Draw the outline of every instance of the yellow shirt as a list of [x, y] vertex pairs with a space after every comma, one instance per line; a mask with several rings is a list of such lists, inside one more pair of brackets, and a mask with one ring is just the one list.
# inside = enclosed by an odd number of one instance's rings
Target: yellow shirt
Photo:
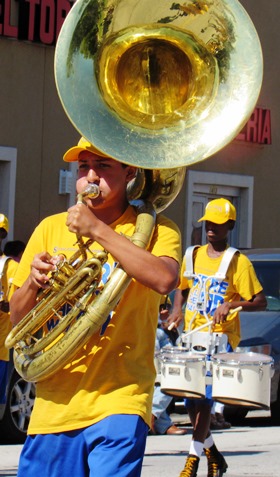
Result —
[[[208, 281], [207, 290], [207, 299], [206, 311], [209, 319], [211, 320], [217, 307], [224, 302], [228, 302], [239, 301], [243, 299], [247, 301], [251, 300], [253, 296], [262, 291], [262, 287], [258, 280], [252, 264], [244, 254], [240, 253], [236, 253], [232, 259], [227, 271], [226, 278], [222, 282], [218, 282], [213, 279]], [[223, 255], [216, 258], [210, 258], [207, 253], [208, 244], [197, 249], [194, 253], [194, 273], [203, 279], [214, 275], [219, 269]], [[186, 262], [184, 257], [181, 273], [181, 282], [179, 288], [183, 290], [190, 289], [185, 310], [185, 330], [189, 331], [190, 327], [190, 323], [194, 316], [197, 302], [199, 288], [198, 279], [190, 280], [183, 276], [186, 269]], [[237, 346], [240, 340], [240, 322], [238, 313], [232, 313], [223, 324], [215, 326], [214, 331], [218, 333], [221, 332], [227, 334], [229, 342], [233, 349]], [[202, 313], [197, 313], [191, 327], [192, 330], [207, 322]], [[207, 328], [200, 331], [207, 331]]]
[[[0, 310], [0, 360], [9, 361], [9, 350], [5, 346], [5, 340], [12, 327], [10, 319], [10, 314], [4, 312]], [[10, 295], [9, 290], [11, 282], [14, 276], [18, 266], [18, 263], [12, 259], [8, 259], [5, 264], [4, 273], [2, 279], [2, 290], [4, 294], [5, 301], [9, 301]]]
[[[155, 373], [154, 364], [154, 348], [160, 295], [132, 279], [132, 281], [115, 310], [100, 331], [94, 334], [83, 348], [78, 351], [74, 360], [48, 379], [37, 384], [36, 398], [28, 432], [29, 434], [62, 432], [86, 427], [112, 414], [139, 414], [148, 424], [151, 410]], [[52, 255], [63, 253], [69, 258], [77, 248], [75, 244], [76, 238], [65, 226], [66, 212], [46, 219], [36, 228], [29, 242], [20, 263], [15, 279], [15, 284], [20, 287], [28, 276], [34, 254], [46, 250]], [[149, 249], [153, 255], [171, 257], [180, 262], [181, 246], [178, 228], [170, 220], [158, 215], [156, 228]], [[130, 205], [118, 222], [110, 225], [116, 232], [129, 236], [133, 235], [136, 217], [134, 209]], [[114, 259], [109, 255], [108, 261], [104, 266], [103, 280], [105, 283], [114, 266]], [[90, 248], [94, 250], [102, 248], [95, 242]], [[54, 324], [48, 323], [50, 327]]]

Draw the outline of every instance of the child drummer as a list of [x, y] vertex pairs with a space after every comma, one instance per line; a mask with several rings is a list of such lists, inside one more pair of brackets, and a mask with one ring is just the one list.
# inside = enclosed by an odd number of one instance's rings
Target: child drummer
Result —
[[[266, 309], [266, 299], [253, 267], [248, 258], [237, 250], [232, 257], [223, 280], [217, 281], [214, 277], [220, 266], [228, 246], [228, 234], [234, 227], [236, 219], [236, 210], [231, 202], [223, 198], [210, 201], [206, 206], [204, 215], [198, 222], [204, 221], [207, 238], [207, 244], [194, 250], [193, 259], [194, 274], [192, 279], [187, 278], [185, 257], [181, 272], [181, 286], [176, 290], [173, 311], [169, 318], [170, 326], [178, 327], [183, 318], [182, 309], [183, 304], [187, 301], [185, 312], [185, 330], [194, 329], [200, 327], [206, 322], [205, 309], [209, 320], [213, 322], [212, 327], [213, 332], [226, 334], [228, 342], [227, 351], [234, 351], [240, 340], [240, 323], [238, 311], [233, 311], [241, 306], [244, 311], [260, 311]], [[204, 449], [207, 458], [208, 468], [207, 477], [221, 477], [226, 471], [228, 466], [223, 456], [217, 449], [210, 431], [210, 423], [212, 402], [212, 391], [211, 386], [207, 386], [205, 399], [186, 399], [186, 405], [193, 427], [193, 436], [185, 466], [179, 477], [196, 477], [201, 455]], [[198, 300], [202, 297], [204, 305], [200, 312]], [[201, 285], [207, 282], [203, 293], [201, 293]], [[214, 278], [209, 280], [209, 276]]]

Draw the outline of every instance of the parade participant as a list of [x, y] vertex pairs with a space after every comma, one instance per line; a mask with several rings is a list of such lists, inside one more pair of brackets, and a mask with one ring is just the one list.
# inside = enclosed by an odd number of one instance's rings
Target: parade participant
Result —
[[[173, 311], [169, 318], [169, 322], [178, 326], [182, 319], [182, 306], [187, 301], [185, 312], [185, 331], [189, 330], [190, 323], [195, 314], [195, 318], [192, 323], [192, 329], [197, 328], [206, 322], [204, 314], [199, 312], [198, 301], [201, 283], [205, 283], [208, 277], [213, 277], [208, 283], [204, 298], [209, 320], [213, 320], [212, 332], [227, 334], [228, 346], [227, 351], [232, 351], [238, 345], [240, 338], [240, 324], [238, 311], [230, 312], [241, 306], [244, 311], [257, 311], [264, 310], [266, 306], [266, 299], [251, 263], [246, 256], [237, 251], [232, 257], [224, 280], [217, 282], [214, 278], [214, 274], [218, 271], [225, 252], [228, 248], [228, 232], [234, 228], [236, 217], [236, 210], [231, 202], [223, 198], [219, 198], [209, 202], [206, 206], [205, 213], [199, 222], [204, 221], [208, 244], [197, 248], [194, 252], [194, 272], [195, 278], [191, 280], [185, 277], [186, 265], [186, 259], [184, 259], [181, 271], [181, 283], [175, 294]], [[207, 457], [208, 467], [208, 477], [221, 477], [226, 471], [228, 466], [223, 456], [216, 448], [210, 429], [211, 405], [211, 386], [206, 391], [206, 399], [186, 399], [186, 405], [193, 428], [193, 434], [188, 457], [184, 468], [179, 477], [196, 477], [200, 459], [203, 449]]]
[[4, 255], [3, 254], [2, 247], [2, 242], [7, 236], [9, 228], [9, 223], [7, 218], [4, 214], [0, 213], [0, 256]]
[[89, 338], [85, 346], [78, 350], [74, 360], [50, 377], [37, 384], [36, 397], [25, 444], [20, 459], [18, 477], [50, 477], [87, 476], [110, 477], [140, 476], [146, 441], [151, 419], [152, 398], [155, 378], [154, 357], [155, 338], [160, 297], [178, 285], [181, 247], [179, 231], [173, 222], [161, 215], [157, 216], [155, 230], [147, 250], [138, 247], [129, 240], [134, 231], [136, 220], [136, 210], [128, 202], [126, 193], [127, 185], [135, 176], [136, 168], [116, 161], [97, 152], [93, 145], [81, 138], [78, 145], [68, 150], [63, 157], [66, 162], [78, 161], [77, 194], [82, 193], [89, 184], [97, 184], [101, 193], [95, 198], [85, 198], [86, 204], [78, 203], [64, 213], [49, 217], [42, 221], [33, 233], [24, 253], [15, 280], [17, 288], [12, 298], [11, 317], [14, 325], [34, 306], [38, 290], [46, 287], [50, 271], [54, 270], [57, 259], [55, 255], [63, 253], [69, 258], [77, 248], [75, 235], [92, 239], [91, 250], [105, 249], [108, 253], [108, 261], [102, 266], [104, 284], [118, 262], [132, 280], [115, 308], [99, 331]]
[[[172, 420], [168, 412], [168, 408], [174, 398], [169, 395], [162, 393], [160, 385], [160, 382], [156, 382], [154, 390], [152, 410], [152, 418], [150, 434], [157, 435], [171, 435], [175, 436], [187, 434], [187, 429], [177, 427]], [[156, 333], [156, 342], [155, 347], [156, 355], [163, 348], [166, 346], [174, 346], [178, 337], [178, 332], [176, 328], [170, 331], [168, 330], [167, 319], [172, 306], [171, 300], [168, 295], [161, 297], [158, 320], [158, 325]]]
[[4, 249], [4, 253], [5, 255], [10, 257], [17, 262], [19, 262], [21, 258], [26, 246], [24, 242], [20, 240], [15, 240], [13, 241], [9, 241], [5, 244]]
[[[9, 314], [9, 296], [11, 281], [15, 273], [17, 266], [16, 262], [5, 255], [1, 255], [0, 260], [0, 404], [4, 404], [6, 401], [6, 391], [8, 371], [9, 356], [9, 352], [5, 346], [5, 340], [12, 327]], [[1, 249], [1, 241], [6, 238], [9, 230], [9, 223], [7, 218], [4, 214], [0, 214], [0, 251]]]

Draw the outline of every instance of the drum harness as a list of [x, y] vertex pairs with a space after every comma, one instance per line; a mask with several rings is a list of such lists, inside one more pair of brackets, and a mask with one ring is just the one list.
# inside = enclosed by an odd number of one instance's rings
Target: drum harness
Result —
[[[221, 352], [226, 352], [228, 340], [227, 335], [223, 333], [212, 333], [211, 330], [212, 320], [210, 320], [206, 311], [207, 305], [207, 284], [213, 280], [219, 283], [225, 279], [228, 268], [234, 255], [240, 251], [233, 247], [228, 247], [224, 253], [218, 270], [214, 275], [204, 278], [194, 273], [194, 261], [193, 256], [196, 249], [200, 247], [198, 244], [187, 248], [185, 253], [186, 269], [183, 276], [189, 279], [196, 279], [198, 282], [198, 295], [193, 316], [190, 322], [188, 332], [183, 332], [181, 338], [182, 344], [192, 352], [203, 353], [208, 355], [212, 355]], [[203, 314], [206, 320], [206, 323], [192, 330], [191, 327], [197, 313]], [[199, 331], [206, 327], [208, 327], [208, 333]]]

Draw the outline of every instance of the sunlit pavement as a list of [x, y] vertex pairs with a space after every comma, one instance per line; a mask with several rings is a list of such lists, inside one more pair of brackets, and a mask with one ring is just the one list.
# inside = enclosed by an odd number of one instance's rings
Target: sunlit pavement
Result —
[[[244, 421], [244, 425], [221, 431], [213, 431], [213, 435], [217, 446], [224, 456], [228, 464], [228, 469], [224, 477], [280, 477], [279, 459], [280, 449], [280, 432], [279, 427], [271, 426], [269, 417], [270, 413], [266, 411], [255, 411], [249, 413]], [[187, 416], [182, 416], [172, 415], [173, 420], [180, 425], [186, 425], [189, 431], [188, 435], [182, 436], [149, 436], [148, 438], [143, 466], [142, 477], [178, 477], [184, 466], [191, 439], [192, 429], [189, 423]], [[207, 468], [206, 457], [203, 455], [200, 462], [198, 473], [198, 477], [206, 477], [207, 473]]]

